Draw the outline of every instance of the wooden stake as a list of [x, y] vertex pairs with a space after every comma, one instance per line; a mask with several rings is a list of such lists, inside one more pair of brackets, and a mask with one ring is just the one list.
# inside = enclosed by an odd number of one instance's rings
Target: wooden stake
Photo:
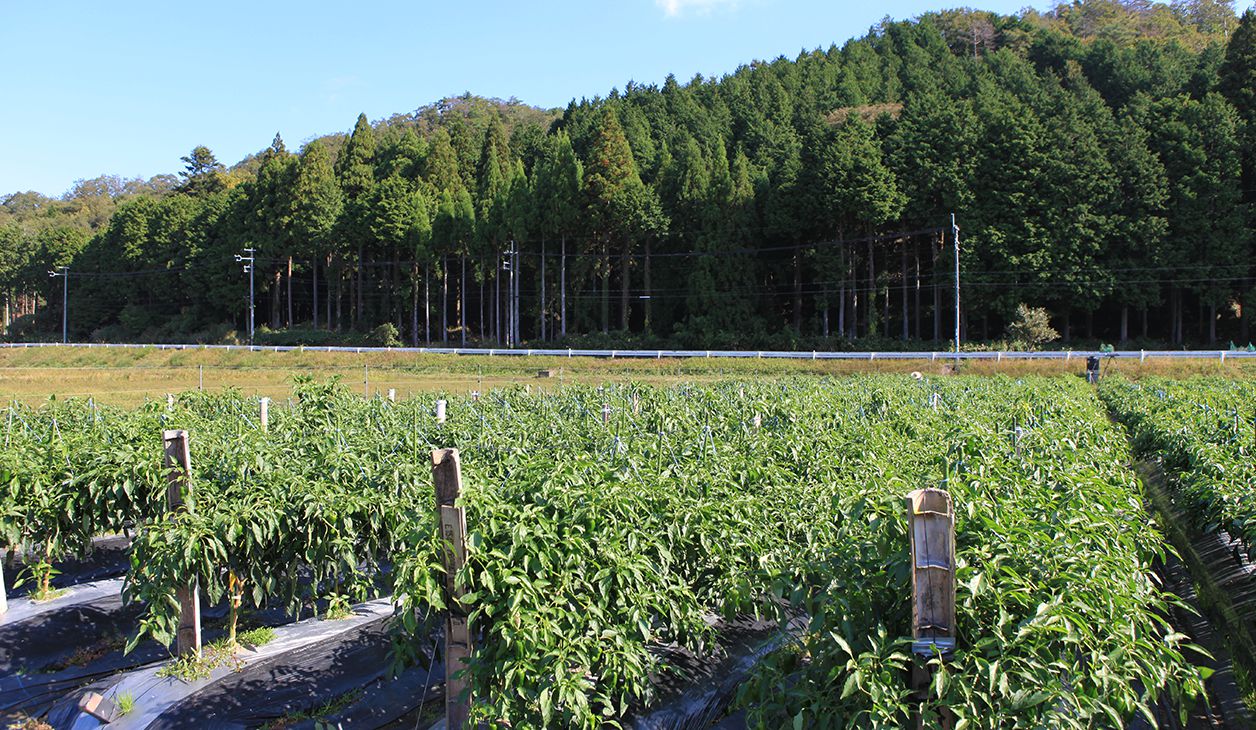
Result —
[[444, 591], [448, 608], [445, 635], [446, 707], [446, 727], [450, 730], [459, 730], [467, 725], [470, 713], [471, 698], [468, 678], [454, 675], [465, 668], [473, 650], [472, 631], [466, 608], [459, 601], [465, 593], [457, 578], [466, 558], [466, 525], [464, 507], [456, 505], [462, 489], [459, 452], [456, 448], [432, 451], [432, 470], [442, 536], [446, 544], [442, 557], [446, 577]]
[[269, 407], [271, 399], [267, 397], [262, 397], [259, 402], [259, 417], [260, 427], [263, 432], [268, 432], [269, 416]]
[[[908, 520], [911, 560], [912, 606], [912, 650], [918, 659], [913, 663], [912, 680], [918, 699], [922, 701], [932, 679], [933, 667], [924, 662], [936, 658], [944, 659], [956, 646], [955, 619], [955, 592], [954, 513], [950, 495], [944, 490], [930, 488], [911, 492], [907, 497]], [[954, 727], [954, 718], [951, 713], [944, 711], [941, 719], [943, 728]], [[923, 717], [917, 712], [917, 727], [922, 727]]]
[[[168, 485], [167, 490], [167, 511], [173, 513], [191, 510], [193, 505], [186, 503], [190, 486], [190, 450], [187, 430], [165, 430], [163, 434]], [[197, 580], [193, 578], [189, 583], [177, 589], [177, 597], [180, 607], [180, 615], [177, 633], [177, 652], [180, 656], [190, 653], [199, 656], [201, 651], [201, 631]]]

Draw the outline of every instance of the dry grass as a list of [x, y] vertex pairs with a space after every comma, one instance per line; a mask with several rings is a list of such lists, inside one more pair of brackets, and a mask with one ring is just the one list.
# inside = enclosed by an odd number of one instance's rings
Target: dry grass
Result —
[[[0, 351], [0, 398], [36, 403], [50, 397], [93, 397], [101, 403], [130, 406], [202, 386], [210, 391], [233, 387], [250, 396], [288, 397], [293, 375], [306, 374], [321, 378], [337, 376], [354, 387], [373, 394], [395, 389], [399, 397], [418, 392], [467, 392], [523, 382], [546, 389], [573, 382], [590, 383], [629, 381], [657, 384], [725, 379], [922, 371], [934, 375], [950, 370], [945, 362], [879, 360], [851, 361], [748, 359], [624, 359], [462, 356], [396, 353], [244, 352], [193, 349], [178, 351], [148, 349], [106, 350], [35, 348]], [[1104, 362], [1105, 374], [1120, 372], [1128, 377], [1214, 375], [1238, 378], [1256, 377], [1256, 361], [1232, 360], [1223, 365], [1217, 360], [1149, 360], [1145, 362], [1113, 360]], [[1070, 361], [970, 361], [962, 365], [962, 373], [1012, 375], [1081, 373], [1085, 363], [1079, 357]], [[559, 375], [550, 379], [535, 378], [539, 369], [554, 369]]]

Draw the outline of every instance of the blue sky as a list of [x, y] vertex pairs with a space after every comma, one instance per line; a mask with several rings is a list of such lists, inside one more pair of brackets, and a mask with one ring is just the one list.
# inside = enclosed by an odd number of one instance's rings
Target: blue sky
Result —
[[[720, 75], [750, 60], [786, 55], [861, 35], [884, 16], [906, 18], [950, 4], [936, 0], [894, 0], [856, 3], [843, 0], [552, 0], [540, 3], [479, 1], [341, 3], [222, 0], [206, 3], [143, 0], [38, 2], [0, 0], [0, 66], [6, 70], [0, 92], [0, 195], [28, 189], [59, 196], [74, 180], [104, 174], [147, 177], [180, 168], [179, 157], [198, 144], [206, 144], [228, 165], [266, 146], [278, 130], [292, 149], [313, 136], [351, 128], [359, 111], [375, 120], [465, 91], [487, 96], [512, 97], [540, 106], [563, 106], [572, 98], [601, 94], [630, 80], [656, 84], [671, 72], [684, 81], [696, 74]], [[987, 0], [978, 6], [1008, 14], [1025, 5], [1025, 0]]]

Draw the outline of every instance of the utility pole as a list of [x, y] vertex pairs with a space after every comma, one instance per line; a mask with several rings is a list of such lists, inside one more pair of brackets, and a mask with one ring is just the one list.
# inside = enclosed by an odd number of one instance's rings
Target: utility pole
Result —
[[49, 276], [53, 278], [59, 277], [63, 277], [63, 283], [62, 338], [62, 344], [68, 343], [68, 290], [69, 266], [62, 266], [57, 270], [52, 270], [48, 272]]
[[955, 253], [955, 366], [958, 371], [960, 356], [960, 258], [959, 254], [960, 250], [959, 228], [956, 222], [955, 214], [951, 213], [951, 222]]
[[516, 281], [515, 270], [517, 266], [517, 252], [514, 239], [509, 242], [510, 246], [506, 253], [506, 257], [502, 264], [502, 268], [510, 273], [508, 284], [508, 293], [507, 314], [508, 318], [506, 330], [506, 343], [508, 347], [515, 347], [517, 343], [517, 322]]
[[254, 324], [255, 320], [254, 285], [254, 273], [255, 249], [251, 248], [244, 248], [244, 253], [235, 255], [235, 262], [244, 263], [243, 270], [249, 274], [249, 309], [248, 332], [250, 346], [254, 345]]

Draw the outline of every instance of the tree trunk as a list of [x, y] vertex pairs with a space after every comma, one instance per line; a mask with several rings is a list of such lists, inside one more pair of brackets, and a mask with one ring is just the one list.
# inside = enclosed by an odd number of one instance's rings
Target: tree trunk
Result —
[[933, 339], [936, 343], [941, 340], [941, 287], [938, 276], [938, 266], [939, 252], [940, 248], [933, 248], [932, 253], [932, 263], [931, 270], [934, 283], [933, 290]]
[[286, 272], [287, 282], [286, 292], [287, 296], [287, 312], [286, 327], [291, 328], [293, 325], [293, 299], [292, 295], [293, 283], [293, 257], [290, 255], [287, 260], [287, 268]]
[[547, 259], [546, 252], [546, 238], [542, 236], [542, 246], [540, 268], [540, 301], [538, 309], [539, 311], [539, 335], [542, 342], [547, 341], [547, 332], [546, 313], [547, 309], [546, 286], [546, 263]]
[[401, 297], [401, 285], [400, 262], [399, 251], [395, 248], [391, 266], [392, 272], [392, 290], [389, 297], [390, 304], [392, 311], [392, 317], [399, 332], [404, 331], [403, 320], [403, 315], [404, 301]]
[[281, 320], [282, 277], [282, 269], [276, 269], [274, 274], [270, 300], [271, 306], [271, 314], [270, 319], [272, 329], [279, 329]]
[[909, 325], [908, 290], [908, 255], [906, 241], [904, 241], [901, 252], [901, 285], [900, 289], [901, 293], [901, 340], [906, 341], [910, 338]]
[[313, 300], [312, 313], [312, 327], [317, 330], [319, 327], [319, 301], [318, 274], [317, 267], [318, 261], [317, 257], [312, 257], [311, 262], [312, 302]]
[[1129, 309], [1128, 305], [1122, 305], [1121, 310], [1119, 341], [1122, 346], [1128, 341], [1128, 319]]
[[630, 259], [629, 242], [626, 238], [623, 252], [621, 256], [621, 330], [625, 332], [629, 331], [630, 307], [629, 299], [630, 281]]
[[1207, 308], [1208, 326], [1208, 340], [1211, 345], [1215, 345], [1217, 340], [1217, 330], [1216, 326], [1217, 318], [1217, 309], [1216, 305], [1210, 303]]
[[412, 292], [411, 301], [411, 339], [413, 347], [418, 347], [420, 340], [419, 334], [418, 295], [418, 285], [419, 269], [417, 260], [412, 264], [411, 277], [411, 288]]
[[849, 252], [850, 256], [846, 273], [850, 284], [851, 308], [849, 319], [850, 329], [850, 337], [852, 341], [858, 338], [859, 326], [859, 305], [860, 299], [859, 295], [857, 251], [852, 244]]
[[566, 280], [567, 262], [565, 240], [565, 234], [563, 234], [561, 239], [560, 270], [560, 332], [562, 337], [565, 338], [567, 334]]
[[500, 251], [494, 248], [493, 274], [494, 290], [493, 315], [493, 326], [494, 338], [498, 346], [502, 344], [501, 310], [500, 293]]
[[652, 236], [647, 236], [645, 241], [643, 279], [644, 292], [643, 309], [644, 318], [643, 325], [643, 332], [649, 333], [651, 326], [652, 303], [651, 260]]
[[461, 271], [460, 275], [459, 298], [459, 318], [460, 342], [462, 347], [466, 347], [466, 258], [465, 254], [460, 254], [460, 267]]
[[922, 312], [921, 289], [921, 273], [919, 247], [918, 241], [913, 244], [914, 272], [914, 299], [915, 315], [914, 322], [915, 336], [918, 340], [922, 338]]
[[359, 243], [358, 254], [356, 305], [354, 311], [353, 323], [355, 328], [360, 327], [365, 327], [366, 323], [364, 305], [365, 300], [364, 295], [365, 259], [364, 246]]
[[424, 302], [424, 340], [426, 344], [431, 344], [431, 334], [430, 330], [431, 324], [430, 319], [431, 315], [430, 296], [430, 266], [425, 264], [423, 268]]
[[792, 325], [795, 332], [801, 332], [802, 308], [802, 281], [801, 258], [801, 249], [795, 251], [793, 259], [793, 288], [792, 311]]
[[847, 288], [846, 284], [847, 274], [846, 266], [845, 245], [842, 241], [843, 235], [839, 229], [838, 234], [838, 247], [840, 279], [839, 285], [838, 308], [838, 323], [837, 330], [842, 337], [846, 337], [846, 308]]
[[442, 277], [441, 328], [442, 326], [441, 339], [442, 344], [448, 343], [448, 281], [449, 277], [448, 260], [448, 256], [443, 256], [441, 265]]
[[335, 300], [335, 328], [338, 332], [343, 326], [344, 275], [342, 268], [342, 262], [338, 260], [336, 263], [335, 272], [336, 293]]
[[602, 244], [601, 261], [602, 265], [601, 278], [601, 324], [603, 334], [609, 334], [609, 312], [610, 308], [609, 299], [610, 266], [609, 251], [609, 238], [603, 240]]
[[870, 336], [875, 335], [875, 302], [876, 286], [875, 263], [874, 245], [872, 236], [869, 234], [867, 242], [867, 248], [868, 258], [867, 262], [868, 276], [868, 295], [867, 322], [866, 333]]

